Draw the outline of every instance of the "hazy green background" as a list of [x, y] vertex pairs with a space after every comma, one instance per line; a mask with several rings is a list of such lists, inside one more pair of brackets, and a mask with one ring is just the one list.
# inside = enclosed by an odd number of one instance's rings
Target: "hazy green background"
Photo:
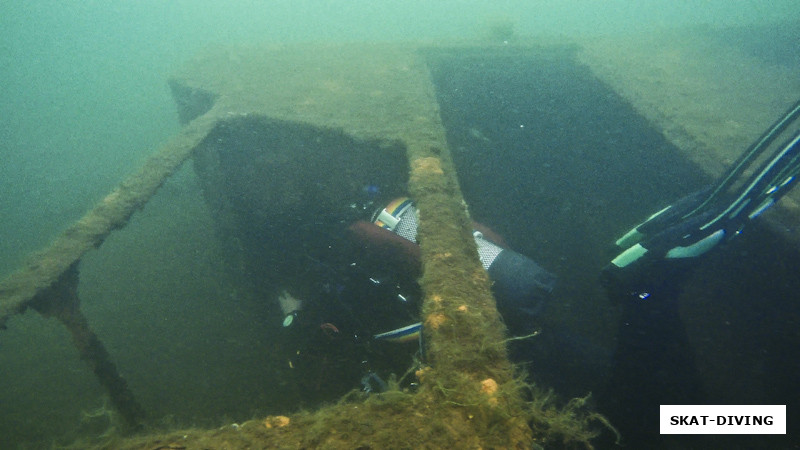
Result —
[[784, 19], [800, 15], [795, 1], [629, 1], [625, 0], [471, 1], [280, 0], [270, 1], [9, 1], [0, 4], [0, 251], [0, 275], [14, 269], [24, 255], [46, 244], [55, 234], [86, 211], [163, 140], [177, 130], [174, 108], [165, 81], [171, 70], [208, 43], [219, 42], [446, 39], [475, 37], [481, 34], [492, 20], [512, 18], [519, 33], [568, 35], [642, 31], [656, 27], [696, 23], [720, 25]]
[[[10, 1], [0, 3], [0, 276], [16, 268], [25, 255], [46, 245], [54, 236], [89, 209], [178, 129], [177, 116], [166, 82], [171, 71], [207, 44], [240, 42], [445, 40], [480, 37], [492, 21], [512, 19], [519, 34], [576, 35], [634, 32], [691, 24], [730, 25], [800, 18], [800, 5], [795, 1], [632, 1], [628, 0], [472, 1], [399, 1], [355, 0], [325, 1]], [[215, 270], [216, 251], [211, 224], [193, 173], [186, 166], [123, 231], [115, 232], [98, 252], [90, 253], [81, 265], [81, 307], [141, 402], [156, 419], [215, 423], [226, 415], [237, 421], [273, 408], [286, 368], [269, 365], [270, 341], [259, 329], [272, 325], [256, 305], [241, 300], [239, 290]], [[8, 330], [0, 332], [0, 448], [27, 442], [46, 443], [75, 427], [83, 411], [100, 406], [103, 394], [60, 325], [31, 313], [10, 320]], [[263, 361], [263, 365], [241, 365], [242, 361]], [[243, 397], [259, 407], [242, 406]], [[225, 371], [233, 365], [249, 370]]]

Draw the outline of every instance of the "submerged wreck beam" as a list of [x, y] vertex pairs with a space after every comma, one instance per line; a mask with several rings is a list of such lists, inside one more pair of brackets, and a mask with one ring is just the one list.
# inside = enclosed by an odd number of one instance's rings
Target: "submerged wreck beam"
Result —
[[78, 284], [79, 278], [78, 262], [76, 262], [51, 286], [37, 294], [31, 305], [37, 311], [45, 317], [55, 317], [67, 328], [82, 359], [88, 364], [108, 394], [111, 404], [120, 415], [128, 429], [137, 429], [144, 418], [144, 411], [128, 388], [127, 383], [118, 372], [103, 344], [92, 330], [79, 308]]
[[216, 120], [210, 112], [193, 121], [145, 162], [141, 169], [125, 180], [93, 209], [59, 236], [48, 248], [31, 256], [23, 267], [0, 282], [0, 329], [4, 328], [9, 318], [32, 307], [46, 317], [55, 317], [66, 326], [82, 359], [87, 362], [110, 397], [111, 402], [129, 429], [137, 429], [145, 412], [134, 398], [125, 381], [118, 373], [105, 348], [80, 311], [77, 291], [79, 278], [78, 265], [83, 255], [91, 249], [100, 246], [111, 231], [123, 227], [134, 212], [144, 206], [166, 179], [190, 156], [193, 149], [206, 135]]
[[24, 312], [39, 293], [53, 286], [86, 252], [101, 245], [111, 231], [123, 227], [135, 211], [142, 208], [169, 176], [188, 158], [195, 147], [206, 135], [216, 121], [212, 110], [194, 120], [146, 161], [140, 169], [125, 180], [83, 217], [65, 231], [47, 248], [30, 256], [21, 268], [0, 282], [0, 328], [4, 328], [10, 317]]

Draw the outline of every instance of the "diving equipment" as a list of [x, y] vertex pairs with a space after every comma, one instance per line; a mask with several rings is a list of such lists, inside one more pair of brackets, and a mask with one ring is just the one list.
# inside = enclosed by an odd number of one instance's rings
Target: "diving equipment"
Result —
[[618, 281], [627, 279], [644, 268], [665, 261], [689, 260], [701, 256], [719, 244], [738, 235], [749, 221], [757, 217], [774, 204], [793, 187], [800, 169], [800, 101], [798, 101], [748, 148], [716, 183], [689, 195], [652, 215], [616, 241], [616, 245], [623, 250], [604, 268], [604, 275]]
[[[556, 277], [528, 257], [498, 245], [486, 238], [481, 231], [474, 231], [473, 235], [481, 262], [492, 282], [492, 290], [497, 301], [498, 310], [513, 333], [525, 334], [531, 323], [530, 319], [539, 313], [546, 303], [555, 285]], [[407, 242], [416, 244], [418, 222], [417, 209], [410, 199], [403, 197], [390, 202], [388, 206], [373, 214], [371, 227], [391, 236], [396, 241], [400, 237]], [[368, 233], [364, 226], [358, 224], [350, 229], [360, 231], [360, 236], [373, 240], [372, 248], [382, 248], [376, 240], [389, 241], [390, 236], [382, 237], [379, 233]], [[394, 330], [380, 335], [382, 339], [397, 338], [393, 333], [400, 330]], [[400, 256], [411, 252], [400, 251], [401, 245], [394, 245], [398, 250], [390, 254]], [[396, 256], [385, 256], [385, 260]]]

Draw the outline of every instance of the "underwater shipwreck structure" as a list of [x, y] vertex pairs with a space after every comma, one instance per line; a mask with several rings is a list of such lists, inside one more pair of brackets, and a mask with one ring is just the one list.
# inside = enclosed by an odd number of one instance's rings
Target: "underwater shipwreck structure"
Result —
[[[136, 430], [146, 414], [81, 311], [77, 288], [82, 256], [101, 245], [111, 232], [125, 226], [130, 218], [186, 160], [192, 157], [207, 199], [223, 234], [235, 234], [237, 221], [270, 220], [273, 214], [301, 215], [308, 202], [296, 185], [306, 186], [319, 215], [369, 182], [364, 172], [382, 170], [387, 184], [413, 196], [421, 214], [419, 237], [423, 266], [420, 283], [424, 296], [421, 314], [426, 338], [426, 360], [416, 374], [420, 388], [413, 393], [395, 389], [366, 398], [350, 397], [316, 411], [264, 417], [230, 427], [135, 436], [114, 442], [114, 448], [396, 448], [398, 442], [409, 448], [480, 448], [531, 448], [540, 445], [588, 445], [596, 430], [609, 425], [601, 415], [582, 410], [580, 398], [559, 409], [550, 404], [546, 393], [532, 391], [509, 360], [505, 330], [490, 290], [490, 282], [478, 258], [467, 211], [448, 144], [428, 64], [431, 54], [469, 51], [509, 58], [544, 51], [536, 45], [436, 48], [408, 44], [334, 44], [212, 48], [189, 62], [170, 82], [183, 129], [69, 229], [0, 284], [0, 327], [12, 316], [30, 309], [61, 321], [129, 429]], [[653, 79], [646, 73], [619, 81], [620, 66], [609, 64], [614, 52], [624, 53], [639, 70], [635, 58], [645, 56], [597, 41], [574, 53], [633, 101], [671, 137], [694, 150], [705, 145], [700, 135], [675, 124], [680, 112], [666, 116], [646, 94]], [[302, 172], [285, 173], [283, 160], [301, 161]], [[796, 209], [791, 199], [782, 211], [788, 222], [796, 219]], [[702, 154], [718, 161], [728, 158], [707, 150]], [[786, 232], [793, 241], [797, 233]]]
[[[343, 402], [314, 413], [247, 422], [234, 429], [140, 438], [115, 445], [146, 448], [181, 448], [208, 447], [229, 448], [274, 447], [387, 448], [399, 440], [411, 447], [451, 447], [457, 442], [473, 447], [527, 448], [553, 430], [531, 430], [528, 420], [533, 410], [523, 398], [523, 386], [506, 355], [504, 328], [494, 305], [486, 273], [479, 262], [422, 53], [412, 46], [336, 46], [215, 49], [198, 58], [171, 82], [184, 129], [77, 223], [0, 285], [0, 324], [29, 308], [60, 320], [69, 330], [75, 344], [109, 394], [112, 405], [132, 428], [138, 425], [145, 414], [82, 314], [77, 291], [80, 258], [126, 222], [185, 160], [197, 152], [202, 179], [208, 189], [221, 189], [219, 159], [225, 157], [217, 146], [223, 139], [255, 142], [247, 134], [256, 130], [258, 140], [273, 140], [275, 133], [289, 132], [324, 151], [292, 154], [293, 149], [276, 149], [288, 158], [323, 158], [345, 172], [333, 172], [325, 162], [314, 172], [288, 174], [300, 182], [313, 178], [325, 185], [323, 192], [341, 192], [363, 184], [359, 179], [361, 164], [348, 173], [346, 161], [389, 152], [407, 157], [408, 189], [423, 214], [419, 232], [425, 270], [421, 282], [425, 295], [423, 313], [427, 343], [427, 364], [417, 375], [423, 387], [414, 395], [392, 390], [363, 402]], [[553, 421], [562, 437], [584, 441], [591, 435], [571, 409], [563, 417], [539, 417], [543, 424]], [[248, 192], [273, 209], [290, 211], [298, 200], [281, 194], [279, 177], [259, 193]], [[325, 196], [316, 198], [317, 208], [326, 208]], [[340, 154], [325, 154], [326, 145]], [[224, 141], [225, 148], [239, 148]]]

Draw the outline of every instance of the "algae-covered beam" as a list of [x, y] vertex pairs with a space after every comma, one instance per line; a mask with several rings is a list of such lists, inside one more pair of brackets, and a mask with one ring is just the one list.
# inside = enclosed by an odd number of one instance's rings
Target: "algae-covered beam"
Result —
[[[444, 129], [437, 110], [432, 110], [426, 120], [418, 119], [412, 130], [404, 136], [410, 168], [409, 190], [418, 205], [420, 218], [418, 238], [422, 252], [423, 275], [420, 281], [424, 294], [422, 313], [428, 366], [416, 372], [422, 385], [419, 401], [432, 405], [446, 404], [462, 409], [450, 416], [450, 420], [460, 420], [472, 429], [478, 442], [510, 448], [530, 448], [533, 436], [526, 420], [525, 404], [520, 395], [521, 384], [514, 377], [513, 367], [508, 358], [506, 343], [506, 331], [496, 307], [487, 272], [480, 263], [465, 202], [460, 189], [455, 168], [444, 135]], [[498, 440], [481, 430], [492, 422], [496, 432], [504, 437]], [[430, 91], [423, 96], [433, 97], [433, 85], [426, 76], [427, 81], [421, 88]]]
[[110, 401], [123, 420], [126, 427], [130, 429], [138, 429], [144, 417], [144, 411], [134, 398], [125, 381], [118, 372], [103, 344], [89, 326], [88, 322], [79, 309], [78, 284], [79, 277], [78, 262], [74, 262], [59, 278], [52, 286], [38, 293], [30, 305], [44, 316], [56, 318], [63, 323], [69, 332], [82, 360], [88, 364], [109, 396]]
[[0, 328], [4, 328], [10, 316], [24, 312], [39, 293], [49, 288], [88, 251], [101, 245], [110, 232], [125, 225], [133, 213], [147, 202], [164, 182], [191, 154], [196, 145], [205, 137], [217, 120], [214, 109], [190, 123], [177, 135], [146, 161], [140, 169], [125, 180], [83, 217], [65, 231], [47, 248], [30, 256], [23, 266], [0, 282]]
[[419, 237], [424, 265], [422, 284], [425, 294], [423, 314], [429, 356], [438, 373], [466, 375], [479, 381], [491, 378], [498, 382], [506, 382], [512, 377], [504, 342], [505, 330], [497, 311], [486, 272], [479, 262], [466, 211], [445, 148], [436, 156], [412, 157], [411, 164], [410, 190], [418, 203], [421, 217]]
[[[497, 310], [486, 271], [480, 263], [471, 225], [445, 135], [445, 131], [435, 99], [435, 89], [426, 64], [417, 64], [419, 71], [413, 92], [418, 99], [428, 99], [426, 107], [420, 106], [422, 114], [406, 125], [399, 136], [406, 146], [410, 169], [409, 190], [419, 208], [420, 222], [418, 238], [422, 252], [423, 272], [421, 283], [424, 293], [422, 313], [429, 360], [437, 376], [447, 378], [451, 376], [466, 377], [478, 383], [488, 380], [503, 384], [513, 378], [505, 344], [505, 328]], [[452, 380], [446, 381], [440, 378], [437, 382], [447, 384]], [[423, 54], [417, 53], [417, 58], [424, 59]]]

